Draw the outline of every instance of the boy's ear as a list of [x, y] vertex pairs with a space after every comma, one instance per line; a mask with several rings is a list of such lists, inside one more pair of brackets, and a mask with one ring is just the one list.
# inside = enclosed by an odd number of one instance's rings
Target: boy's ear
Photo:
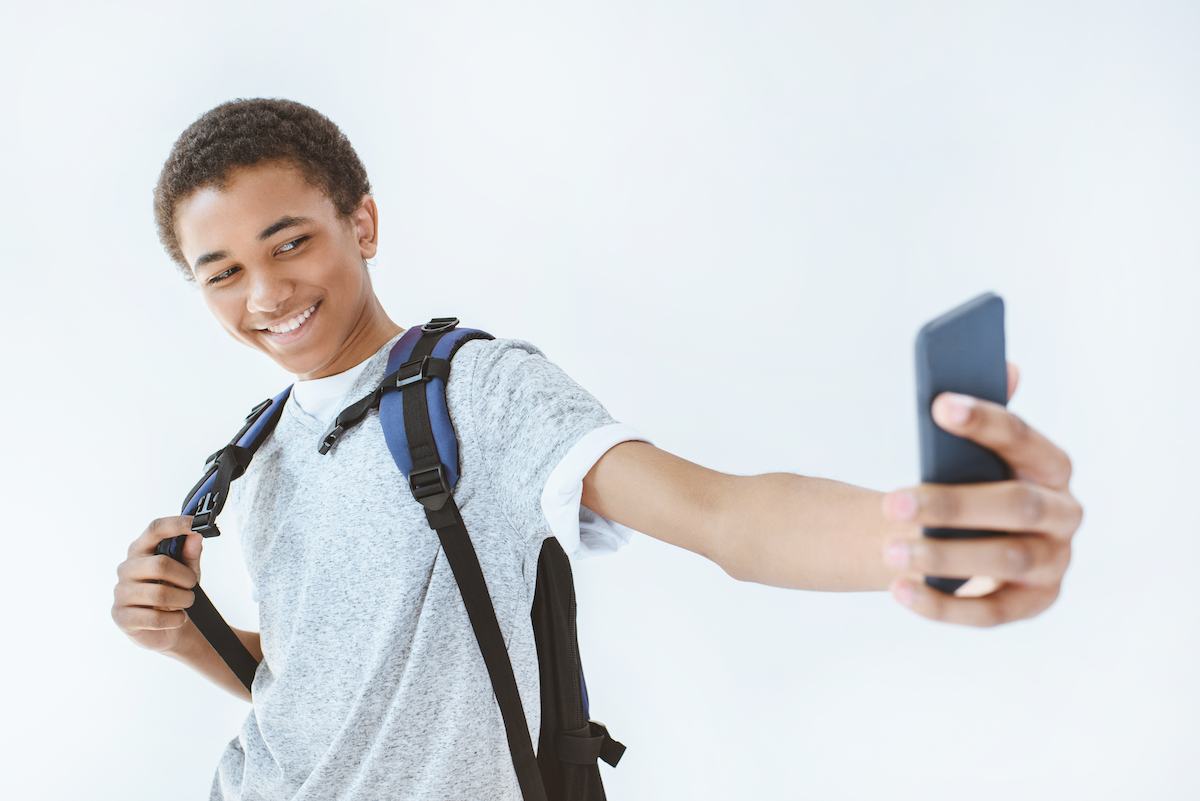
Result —
[[378, 211], [374, 199], [369, 195], [364, 195], [352, 216], [352, 221], [356, 228], [361, 254], [364, 259], [370, 259], [374, 257], [377, 251], [378, 241]]

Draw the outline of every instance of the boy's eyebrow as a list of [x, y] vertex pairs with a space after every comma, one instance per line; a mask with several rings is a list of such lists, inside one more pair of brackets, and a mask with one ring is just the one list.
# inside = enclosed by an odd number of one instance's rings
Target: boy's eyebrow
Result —
[[198, 257], [193, 267], [193, 271], [197, 273], [204, 266], [210, 263], [218, 261], [228, 257], [228, 251], [221, 251], [209, 252]]
[[[312, 218], [293, 216], [288, 215], [280, 218], [257, 235], [257, 241], [264, 241], [279, 232], [288, 228], [313, 222]], [[198, 272], [203, 266], [229, 257], [229, 252], [222, 250], [204, 254], [198, 257], [193, 267], [193, 272]]]
[[313, 222], [312, 218], [292, 216], [283, 216], [263, 230], [256, 238], [260, 241], [264, 241], [279, 232], [288, 228]]

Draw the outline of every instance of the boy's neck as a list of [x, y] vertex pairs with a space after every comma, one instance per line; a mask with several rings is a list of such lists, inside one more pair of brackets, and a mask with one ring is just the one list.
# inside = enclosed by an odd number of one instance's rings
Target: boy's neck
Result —
[[390, 319], [377, 298], [372, 298], [373, 307], [366, 310], [360, 322], [351, 333], [337, 355], [329, 362], [313, 373], [297, 376], [298, 380], [309, 380], [331, 376], [348, 370], [371, 358], [385, 345], [405, 330]]

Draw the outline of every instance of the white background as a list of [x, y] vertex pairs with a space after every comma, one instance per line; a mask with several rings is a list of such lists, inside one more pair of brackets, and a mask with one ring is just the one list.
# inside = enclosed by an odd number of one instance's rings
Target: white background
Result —
[[[923, 322], [987, 289], [1007, 300], [1009, 355], [1024, 371], [1012, 408], [1070, 452], [1085, 516], [1060, 603], [1036, 620], [982, 632], [925, 622], [880, 593], [829, 596], [739, 584], [702, 559], [642, 537], [618, 556], [579, 564], [580, 625], [594, 711], [631, 748], [618, 771], [604, 770], [611, 799], [924, 799], [942, 793], [978, 799], [1200, 798], [1200, 598], [1197, 589], [1197, 370], [1200, 365], [1200, 8], [1193, 2], [606, 2], [238, 3], [25, 3], [6, 6], [0, 42], [0, 218], [3, 222], [3, 644], [0, 755], [7, 795], [14, 798], [204, 798], [218, 756], [247, 709], [171, 661], [133, 647], [109, 619], [114, 569], [150, 518], [174, 513], [207, 454], [230, 437], [248, 407], [288, 383], [277, 367], [226, 338], [156, 243], [150, 192], [173, 140], [203, 110], [237, 96], [283, 96], [313, 105], [343, 127], [368, 167], [382, 216], [376, 287], [390, 315], [404, 326], [449, 313], [487, 331], [534, 341], [613, 411], [673, 453], [728, 472], [796, 471], [889, 490], [917, 480], [911, 341]], [[234, 536], [207, 545], [205, 588], [236, 625], [256, 626]]]

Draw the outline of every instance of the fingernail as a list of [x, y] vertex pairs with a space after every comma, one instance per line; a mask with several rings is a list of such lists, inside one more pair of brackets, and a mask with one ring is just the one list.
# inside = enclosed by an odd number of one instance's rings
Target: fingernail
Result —
[[917, 507], [917, 501], [915, 496], [911, 491], [903, 490], [892, 493], [888, 497], [888, 508], [889, 514], [893, 519], [902, 520], [910, 519], [915, 515]]
[[906, 606], [912, 606], [915, 600], [916, 594], [916, 588], [912, 583], [905, 581], [901, 581], [894, 585], [892, 589], [892, 594], [896, 600]]
[[910, 549], [908, 543], [901, 541], [889, 543], [885, 549], [885, 559], [891, 566], [901, 568], [908, 566], [910, 559]]
[[947, 410], [946, 415], [947, 421], [953, 424], [963, 424], [969, 419], [971, 411], [975, 404], [974, 399], [969, 396], [962, 395], [955, 393], [947, 393], [947, 400], [945, 403]]

